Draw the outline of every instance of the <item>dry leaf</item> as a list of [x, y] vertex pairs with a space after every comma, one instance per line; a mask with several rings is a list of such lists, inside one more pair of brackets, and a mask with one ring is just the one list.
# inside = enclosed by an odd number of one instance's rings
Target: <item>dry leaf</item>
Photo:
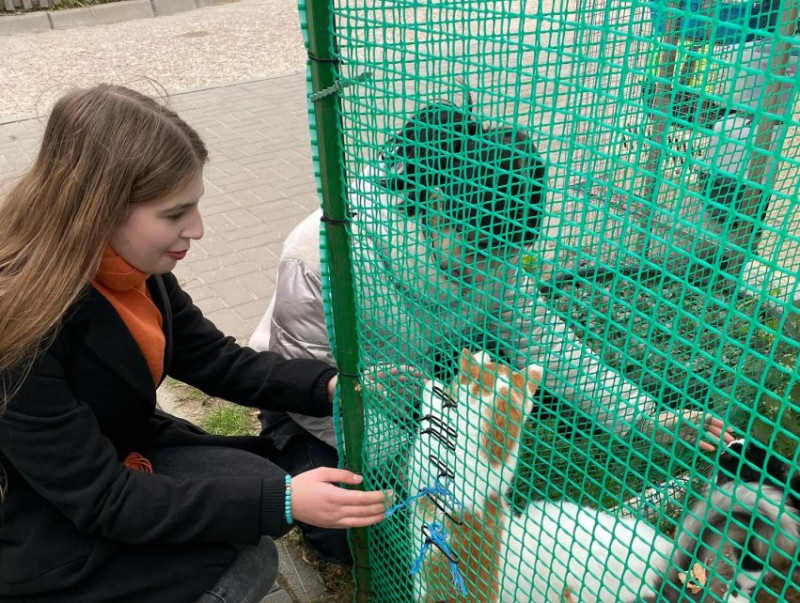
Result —
[[702, 586], [706, 586], [707, 582], [707, 571], [701, 564], [697, 563], [692, 567], [692, 579]]
[[569, 587], [565, 587], [562, 593], [562, 603], [579, 603], [577, 599], [574, 596], [570, 588]]
[[707, 582], [707, 570], [700, 564], [696, 563], [692, 568], [689, 582], [687, 583], [687, 573], [679, 573], [678, 577], [681, 583], [685, 584], [688, 591], [693, 594], [697, 594], [703, 590]]

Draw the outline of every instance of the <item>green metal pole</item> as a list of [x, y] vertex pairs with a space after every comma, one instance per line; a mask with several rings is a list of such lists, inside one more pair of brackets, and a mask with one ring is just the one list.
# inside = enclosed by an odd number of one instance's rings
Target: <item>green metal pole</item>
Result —
[[[307, 36], [312, 101], [309, 108], [312, 133], [312, 149], [315, 153], [322, 199], [328, 254], [336, 361], [340, 372], [339, 391], [344, 427], [344, 466], [361, 475], [363, 471], [362, 447], [363, 441], [364, 410], [359, 377], [359, 352], [355, 320], [356, 310], [349, 240], [346, 225], [347, 214], [345, 198], [342, 139], [340, 130], [339, 97], [336, 86], [338, 80], [337, 55], [333, 31], [332, 0], [312, 0], [306, 3], [301, 0], [299, 7], [301, 23]], [[368, 601], [371, 590], [371, 567], [369, 555], [369, 534], [366, 528], [351, 530], [357, 601]]]

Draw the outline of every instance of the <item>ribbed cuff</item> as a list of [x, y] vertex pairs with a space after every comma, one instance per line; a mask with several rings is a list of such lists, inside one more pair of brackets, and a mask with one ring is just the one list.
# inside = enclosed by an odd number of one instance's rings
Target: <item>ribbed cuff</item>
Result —
[[332, 402], [328, 397], [327, 387], [330, 380], [337, 374], [336, 368], [332, 368], [322, 373], [312, 387], [312, 395], [315, 403], [320, 404], [324, 401], [331, 408], [331, 412], [327, 414], [329, 417], [332, 413]]
[[261, 498], [261, 534], [268, 535], [274, 537], [279, 537], [286, 533], [292, 526], [285, 521], [285, 475], [281, 475], [280, 477], [262, 481]]

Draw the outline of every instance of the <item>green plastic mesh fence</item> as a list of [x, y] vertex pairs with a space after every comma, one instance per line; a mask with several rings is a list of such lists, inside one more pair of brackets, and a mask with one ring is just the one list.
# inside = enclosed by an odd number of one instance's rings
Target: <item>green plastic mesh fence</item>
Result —
[[[345, 198], [356, 307], [331, 317], [333, 323], [356, 321], [359, 380], [364, 406], [363, 449], [345, 452], [361, 457], [368, 488], [391, 488], [398, 502], [383, 522], [369, 530], [370, 599], [377, 601], [800, 601], [798, 439], [800, 435], [800, 331], [798, 179], [798, 17], [796, 0], [731, 3], [712, 0], [387, 1], [331, 0], [331, 42], [338, 72], [337, 119]], [[714, 418], [723, 420], [743, 442], [716, 446]]]

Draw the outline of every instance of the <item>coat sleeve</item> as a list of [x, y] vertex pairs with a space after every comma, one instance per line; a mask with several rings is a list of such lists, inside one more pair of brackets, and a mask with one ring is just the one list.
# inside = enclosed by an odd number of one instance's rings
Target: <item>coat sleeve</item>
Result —
[[223, 477], [176, 480], [163, 475], [130, 471], [119, 460], [117, 450], [103, 433], [92, 408], [73, 394], [68, 383], [65, 353], [58, 354], [59, 340], [37, 360], [0, 421], [0, 445], [4, 458], [37, 494], [54, 506], [83, 533], [125, 543], [255, 542], [261, 534], [280, 535], [288, 528], [282, 516], [282, 476], [273, 475], [268, 479], [257, 476]]
[[269, 329], [270, 333], [268, 349], [288, 358], [307, 358], [319, 360], [329, 365], [334, 363], [326, 326], [322, 298], [321, 276], [300, 259], [288, 259], [281, 262]]
[[506, 341], [517, 341], [514, 362], [518, 367], [533, 363], [544, 367], [543, 384], [547, 390], [569, 402], [612, 432], [624, 437], [632, 427], [651, 420], [656, 407], [655, 400], [622, 375], [602, 363], [596, 354], [574, 334], [562, 317], [536, 294], [533, 280], [520, 273], [517, 287], [508, 288], [502, 318], [504, 324], [511, 325], [516, 336]]
[[259, 352], [238, 345], [233, 338], [224, 336], [202, 313], [193, 303], [189, 295], [180, 288], [174, 275], [166, 274], [164, 280], [172, 310], [173, 326], [173, 350], [169, 375], [211, 395], [223, 398], [239, 404], [272, 410], [290, 410], [317, 417], [330, 416], [331, 408], [327, 392], [327, 383], [337, 372], [330, 364], [311, 359], [285, 359], [274, 352]]

